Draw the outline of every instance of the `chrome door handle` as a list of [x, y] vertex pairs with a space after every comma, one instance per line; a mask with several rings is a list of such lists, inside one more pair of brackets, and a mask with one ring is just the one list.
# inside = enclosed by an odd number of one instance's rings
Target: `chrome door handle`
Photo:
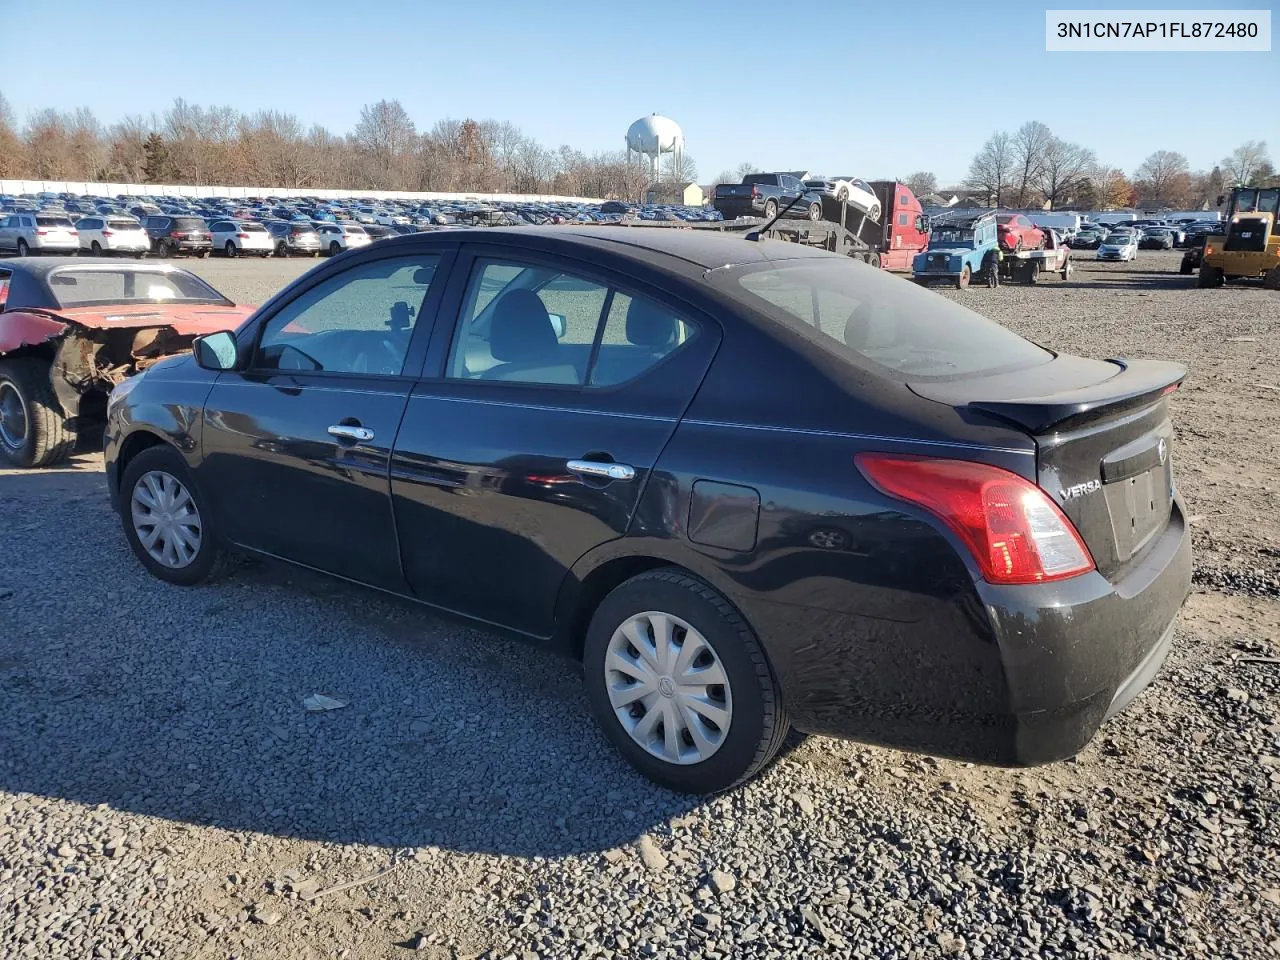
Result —
[[327, 429], [328, 434], [340, 440], [356, 442], [367, 442], [373, 440], [375, 435], [373, 430], [365, 427], [345, 424], [330, 425]]
[[572, 460], [567, 462], [567, 469], [574, 473], [596, 478], [614, 480], [632, 480], [635, 476], [635, 468], [629, 465], [620, 463], [580, 460]]

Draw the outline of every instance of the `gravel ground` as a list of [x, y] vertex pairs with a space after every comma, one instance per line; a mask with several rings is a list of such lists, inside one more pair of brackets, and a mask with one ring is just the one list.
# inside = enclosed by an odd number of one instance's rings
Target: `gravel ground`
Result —
[[[1277, 365], [1259, 350], [1280, 318], [1280, 296], [1253, 289], [1197, 290], [1176, 274], [1177, 254], [1142, 254], [1135, 265], [1094, 265], [1086, 253], [1075, 282], [949, 293], [1049, 346], [1090, 354], [1178, 357], [1192, 372], [1175, 401], [1177, 474], [1196, 515], [1197, 587], [1185, 610], [1175, 652], [1157, 683], [1074, 761], [1028, 771], [991, 770], [818, 738], [800, 739], [766, 775], [734, 794], [700, 802], [652, 787], [616, 758], [591, 723], [573, 665], [348, 585], [272, 565], [248, 565], [223, 584], [180, 591], [148, 578], [129, 552], [104, 498], [100, 456], [82, 455], [69, 470], [0, 474], [0, 957], [381, 958], [417, 953], [436, 958], [746, 957], [1280, 957], [1280, 600], [1276, 599], [1275, 481], [1262, 466], [1275, 461]], [[235, 299], [260, 301], [312, 262], [206, 261], [193, 266]], [[343, 699], [345, 708], [309, 714], [301, 700], [317, 691]]]

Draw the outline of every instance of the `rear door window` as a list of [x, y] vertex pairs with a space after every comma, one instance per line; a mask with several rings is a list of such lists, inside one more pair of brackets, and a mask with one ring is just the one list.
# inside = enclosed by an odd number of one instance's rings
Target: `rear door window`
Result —
[[715, 271], [713, 281], [727, 295], [755, 309], [829, 353], [845, 361], [908, 380], [942, 380], [1027, 367], [1049, 362], [1053, 354], [969, 309], [880, 270], [845, 258], [821, 258]]

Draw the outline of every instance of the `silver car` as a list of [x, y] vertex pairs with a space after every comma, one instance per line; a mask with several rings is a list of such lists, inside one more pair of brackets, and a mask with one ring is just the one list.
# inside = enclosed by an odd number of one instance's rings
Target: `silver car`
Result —
[[16, 213], [0, 219], [0, 251], [15, 253], [20, 256], [43, 253], [57, 253], [76, 255], [79, 251], [79, 240], [78, 233], [69, 217], [63, 214], [31, 213]]

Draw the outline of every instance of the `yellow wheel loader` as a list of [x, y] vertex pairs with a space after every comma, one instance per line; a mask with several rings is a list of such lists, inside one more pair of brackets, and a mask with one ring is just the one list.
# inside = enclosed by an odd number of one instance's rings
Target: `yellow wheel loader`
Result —
[[1198, 287], [1217, 287], [1232, 279], [1245, 278], [1262, 278], [1266, 287], [1280, 290], [1280, 233], [1277, 222], [1280, 205], [1280, 188], [1238, 187], [1232, 191], [1222, 233], [1207, 236], [1199, 274]]

